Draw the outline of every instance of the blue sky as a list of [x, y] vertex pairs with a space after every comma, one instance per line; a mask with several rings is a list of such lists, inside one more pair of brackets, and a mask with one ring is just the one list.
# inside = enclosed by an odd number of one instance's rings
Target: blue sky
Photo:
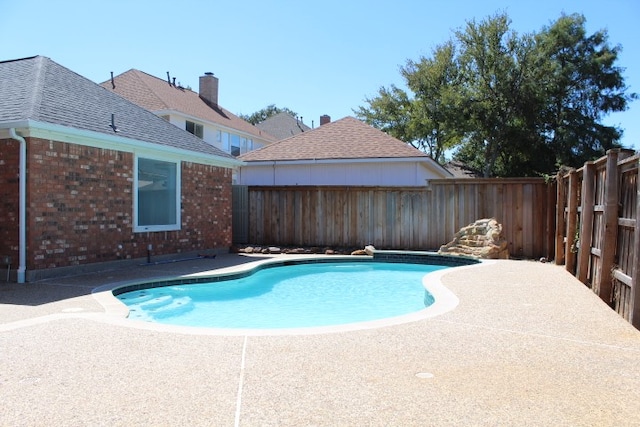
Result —
[[[97, 83], [108, 80], [112, 71], [116, 74], [135, 68], [164, 79], [168, 70], [182, 85], [198, 90], [198, 76], [211, 70], [220, 80], [219, 104], [236, 114], [250, 114], [270, 104], [291, 109], [303, 117], [305, 124], [318, 126], [320, 114], [328, 114], [334, 120], [350, 115], [382, 86], [403, 85], [398, 69], [408, 60], [430, 55], [433, 49], [472, 19], [481, 20], [498, 12], [506, 12], [512, 20], [512, 28], [520, 33], [538, 31], [565, 13], [581, 13], [586, 17], [588, 33], [607, 28], [610, 43], [624, 48], [617, 64], [625, 68], [624, 76], [631, 91], [640, 92], [640, 2], [636, 0], [582, 1], [575, 0], [499, 1], [450, 0], [446, 1], [413, 0], [379, 1], [324, 0], [317, 2], [275, 0], [267, 1], [208, 1], [188, 0], [167, 2], [140, 0], [83, 1], [0, 0], [0, 61], [42, 54]], [[640, 150], [640, 101], [635, 101], [627, 111], [608, 116], [603, 122], [624, 127], [623, 145]]]

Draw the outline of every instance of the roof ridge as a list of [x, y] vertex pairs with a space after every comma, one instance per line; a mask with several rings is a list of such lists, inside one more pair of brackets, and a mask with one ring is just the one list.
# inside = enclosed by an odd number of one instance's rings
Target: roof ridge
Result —
[[133, 69], [130, 70], [133, 74], [140, 83], [145, 86], [154, 97], [166, 108], [170, 108], [166, 101], [145, 81], [145, 79], [140, 76], [141, 73], [155, 79], [162, 81], [162, 79], [145, 72], [141, 70]]
[[27, 59], [34, 59], [34, 65], [33, 69], [34, 73], [34, 80], [35, 84], [31, 87], [31, 91], [27, 106], [27, 118], [38, 118], [39, 120], [43, 96], [46, 77], [46, 72], [50, 64], [51, 60], [46, 57], [40, 55]]

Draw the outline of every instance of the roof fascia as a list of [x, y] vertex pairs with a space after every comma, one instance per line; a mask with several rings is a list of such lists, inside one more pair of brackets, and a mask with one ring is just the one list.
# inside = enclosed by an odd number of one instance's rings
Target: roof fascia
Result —
[[257, 166], [287, 165], [314, 164], [338, 164], [361, 163], [378, 163], [382, 161], [388, 162], [407, 163], [427, 163], [431, 158], [424, 156], [420, 156], [416, 157], [393, 157], [371, 158], [351, 158], [329, 159], [307, 159], [285, 160], [263, 160], [259, 161], [245, 160], [246, 166], [256, 165]]
[[292, 165], [321, 164], [342, 164], [365, 163], [377, 163], [381, 161], [392, 163], [416, 163], [426, 169], [431, 170], [445, 178], [453, 177], [453, 174], [436, 162], [431, 158], [427, 156], [420, 156], [416, 157], [406, 157], [396, 158], [392, 157], [378, 158], [341, 159], [310, 159], [288, 160], [276, 160], [254, 161], [249, 160], [245, 161], [244, 167], [259, 166]]
[[116, 150], [124, 152], [158, 154], [173, 156], [185, 161], [221, 167], [230, 168], [242, 166], [244, 162], [234, 159], [229, 159], [211, 154], [201, 153], [183, 149], [112, 135], [54, 124], [29, 120], [0, 123], [0, 129], [15, 128], [20, 131], [21, 136], [40, 138], [104, 149]]

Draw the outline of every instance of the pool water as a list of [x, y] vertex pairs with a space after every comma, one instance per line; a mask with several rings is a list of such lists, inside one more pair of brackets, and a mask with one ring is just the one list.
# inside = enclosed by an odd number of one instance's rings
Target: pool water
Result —
[[436, 265], [366, 262], [340, 262], [336, 263], [310, 263], [267, 268], [243, 278], [207, 283], [158, 287], [123, 293], [117, 296], [130, 310], [129, 318], [134, 319], [183, 326], [226, 328], [272, 329], [277, 328], [300, 328], [357, 323], [404, 315], [422, 310], [433, 303], [433, 297], [424, 288], [422, 281], [425, 274], [448, 267]]

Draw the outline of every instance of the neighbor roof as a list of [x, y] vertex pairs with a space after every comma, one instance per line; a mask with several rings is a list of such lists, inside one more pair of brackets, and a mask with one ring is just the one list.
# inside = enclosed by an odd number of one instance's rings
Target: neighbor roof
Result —
[[[65, 126], [66, 127], [137, 140], [224, 158], [229, 161], [235, 159], [221, 150], [206, 143], [199, 138], [171, 124], [165, 120], [74, 72], [43, 56], [37, 56], [15, 60], [0, 62], [0, 127], [15, 127], [15, 123], [30, 121], [30, 127], [38, 122]], [[113, 113], [117, 134], [110, 126]]]
[[337, 159], [390, 158], [430, 157], [424, 153], [395, 138], [352, 117], [346, 117], [339, 120], [322, 125], [314, 129], [241, 155], [239, 159], [243, 161], [302, 160]]
[[219, 106], [210, 105], [200, 98], [197, 92], [171, 84], [167, 81], [135, 69], [132, 69], [114, 77], [115, 89], [110, 80], [102, 83], [101, 86], [126, 98], [140, 106], [154, 112], [169, 110], [177, 111], [202, 120], [211, 122], [261, 138], [267, 142], [271, 142], [276, 140], [273, 136], [261, 130], [225, 109]]
[[311, 130], [311, 128], [303, 123], [303, 122], [290, 114], [285, 112], [281, 112], [264, 120], [256, 125], [256, 127], [272, 135], [278, 139], [276, 140], [282, 140], [298, 134], [304, 132]]

